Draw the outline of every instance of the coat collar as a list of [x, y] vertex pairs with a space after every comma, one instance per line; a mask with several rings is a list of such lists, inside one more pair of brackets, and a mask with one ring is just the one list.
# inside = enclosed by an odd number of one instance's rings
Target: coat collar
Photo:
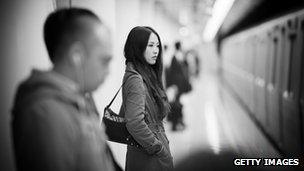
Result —
[[133, 63], [132, 62], [128, 62], [126, 65], [126, 69], [125, 70], [127, 74], [129, 71], [130, 75], [131, 73], [135, 74], [139, 74], [135, 69], [135, 67]]

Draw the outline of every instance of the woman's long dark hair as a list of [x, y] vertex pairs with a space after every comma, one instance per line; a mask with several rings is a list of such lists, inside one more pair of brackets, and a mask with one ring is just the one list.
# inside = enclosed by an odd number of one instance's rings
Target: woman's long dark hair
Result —
[[[132, 62], [135, 67], [136, 71], [140, 73], [143, 79], [147, 86], [148, 90], [155, 100], [157, 105], [159, 108], [159, 113], [158, 117], [161, 121], [170, 111], [170, 106], [166, 95], [162, 81], [163, 64], [162, 59], [162, 46], [160, 38], [156, 31], [150, 27], [143, 27], [139, 26], [132, 29], [129, 34], [126, 41], [124, 48], [124, 55], [126, 59], [126, 63]], [[157, 59], [155, 64], [151, 65], [147, 63], [144, 57], [144, 53], [146, 49], [148, 42], [151, 33], [153, 33], [157, 36], [159, 43], [159, 51]]]

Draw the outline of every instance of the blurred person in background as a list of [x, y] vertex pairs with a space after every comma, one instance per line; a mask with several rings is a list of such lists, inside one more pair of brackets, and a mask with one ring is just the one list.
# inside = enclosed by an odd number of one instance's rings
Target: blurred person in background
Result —
[[183, 106], [181, 102], [180, 101], [181, 96], [185, 93], [191, 92], [192, 88], [192, 87], [190, 83], [189, 72], [188, 64], [186, 60], [185, 59], [184, 53], [182, 50], [181, 42], [177, 41], [175, 44], [175, 52], [174, 52], [170, 67], [167, 71], [166, 77], [166, 84], [167, 88], [173, 87], [174, 93], [175, 91], [175, 96], [171, 102], [170, 100], [170, 104], [172, 108], [172, 109], [168, 117], [168, 120], [172, 122], [172, 129], [173, 131], [182, 130], [186, 127], [185, 126], [183, 119]]
[[106, 143], [106, 137], [103, 126], [100, 126], [99, 116], [93, 102], [90, 94], [103, 82], [108, 74], [109, 63], [112, 57], [111, 52], [111, 44], [108, 29], [95, 14], [88, 10], [77, 8], [70, 8], [54, 11], [48, 16], [44, 25], [44, 38], [50, 59], [53, 64], [53, 68], [48, 71], [33, 70], [29, 78], [21, 83], [16, 94], [12, 112], [13, 116], [12, 124], [14, 143], [15, 157], [18, 170], [45, 171], [71, 171], [75, 170], [96, 171], [111, 171], [118, 167], [114, 160], [111, 152]]
[[168, 62], [164, 62], [167, 61], [168, 61], [168, 46], [169, 45], [165, 44], [163, 46], [163, 70], [162, 77], [162, 81], [164, 85], [165, 88], [166, 86], [166, 76], [167, 70], [169, 66]]
[[125, 117], [127, 129], [134, 138], [142, 147], [138, 148], [133, 146], [127, 146], [126, 163], [126, 171], [136, 171], [140, 170], [149, 171], [163, 171], [172, 170], [173, 166], [173, 161], [169, 146], [169, 142], [165, 133], [163, 122], [163, 120], [169, 112], [170, 108], [163, 85], [162, 80], [163, 65], [162, 58], [162, 46], [160, 38], [157, 32], [150, 27], [144, 27], [138, 26], [131, 30], [127, 38], [124, 48], [124, 53], [126, 61], [126, 65], [125, 74], [123, 80], [124, 83], [122, 91], [123, 97], [123, 102], [119, 113]]
[[197, 51], [195, 49], [191, 49], [187, 51], [185, 55], [185, 60], [186, 60], [188, 65], [188, 69], [190, 80], [191, 81], [198, 78], [200, 73], [200, 61]]

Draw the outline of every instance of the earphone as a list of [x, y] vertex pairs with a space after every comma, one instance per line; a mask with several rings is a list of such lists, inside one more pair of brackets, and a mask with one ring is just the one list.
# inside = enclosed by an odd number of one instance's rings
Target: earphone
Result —
[[74, 55], [73, 53], [72, 60], [75, 66], [75, 71], [74, 71], [76, 75], [76, 78], [78, 83], [81, 88], [84, 88], [85, 84], [84, 75], [83, 56], [81, 54], [77, 53], [75, 53]]
[[73, 59], [74, 63], [78, 66], [82, 64], [82, 62], [81, 55], [79, 54], [75, 54], [73, 57]]

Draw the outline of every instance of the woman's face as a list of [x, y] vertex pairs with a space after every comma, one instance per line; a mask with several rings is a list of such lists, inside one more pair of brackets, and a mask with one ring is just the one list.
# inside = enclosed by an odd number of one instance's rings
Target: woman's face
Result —
[[159, 52], [159, 42], [157, 37], [156, 34], [152, 33], [151, 33], [148, 41], [147, 46], [144, 52], [144, 57], [147, 63], [151, 65], [154, 65], [156, 62]]

